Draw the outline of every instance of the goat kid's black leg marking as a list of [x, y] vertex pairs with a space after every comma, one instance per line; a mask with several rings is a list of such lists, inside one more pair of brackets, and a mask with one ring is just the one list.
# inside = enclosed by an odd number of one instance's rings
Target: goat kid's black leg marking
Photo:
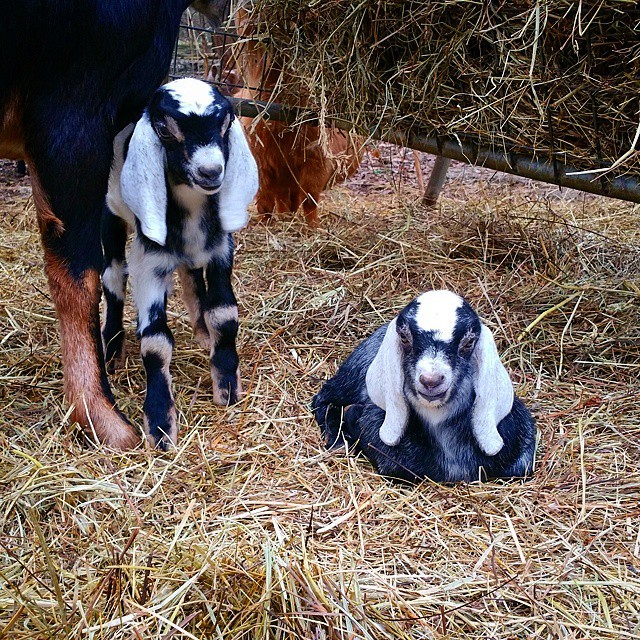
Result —
[[195, 338], [198, 343], [201, 347], [209, 352], [211, 348], [211, 342], [209, 332], [205, 322], [203, 305], [206, 300], [206, 287], [204, 277], [203, 269], [190, 269], [184, 266], [179, 266], [178, 271], [182, 289], [182, 296], [188, 311]]
[[122, 366], [125, 355], [125, 334], [123, 324], [123, 314], [126, 290], [127, 272], [125, 254], [127, 235], [127, 225], [123, 220], [113, 214], [105, 204], [102, 222], [102, 241], [104, 256], [104, 265], [102, 273], [102, 282], [105, 301], [105, 313], [102, 328], [103, 343], [108, 372], [113, 373], [117, 367]]
[[[177, 417], [171, 385], [170, 365], [174, 342], [172, 335], [167, 326], [167, 330], [156, 333], [144, 333], [141, 338], [141, 351], [147, 379], [147, 391], [144, 406], [144, 424], [145, 430], [155, 447], [166, 451], [176, 445], [177, 439]], [[162, 315], [167, 319], [163, 309]]]
[[144, 405], [144, 428], [152, 444], [157, 448], [164, 450], [172, 448], [177, 442], [177, 417], [171, 383], [170, 366], [174, 343], [172, 334], [167, 324], [166, 309], [167, 296], [171, 282], [172, 266], [167, 264], [163, 254], [153, 253], [146, 253], [138, 238], [134, 238], [130, 254], [132, 294], [138, 314], [138, 333], [141, 343], [141, 352], [147, 380], [147, 387]]
[[239, 373], [239, 360], [236, 348], [236, 338], [238, 330], [238, 308], [231, 284], [232, 262], [232, 247], [227, 262], [211, 262], [207, 267], [207, 291], [204, 316], [211, 342], [210, 361], [214, 403], [223, 406], [236, 403], [240, 399], [242, 392]]

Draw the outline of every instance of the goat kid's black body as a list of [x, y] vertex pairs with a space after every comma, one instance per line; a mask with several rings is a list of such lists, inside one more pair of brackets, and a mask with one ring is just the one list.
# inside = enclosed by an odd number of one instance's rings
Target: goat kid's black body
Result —
[[384, 325], [357, 347], [336, 373], [313, 399], [313, 410], [326, 445], [331, 448], [347, 444], [350, 450], [363, 453], [381, 475], [404, 481], [415, 482], [427, 478], [437, 482], [475, 481], [480, 479], [520, 477], [530, 474], [535, 443], [533, 435], [535, 430], [533, 419], [521, 401], [515, 396], [511, 413], [498, 424], [498, 430], [505, 443], [503, 448], [496, 456], [487, 456], [480, 449], [472, 434], [471, 423], [471, 411], [475, 397], [472, 389], [466, 399], [458, 403], [458, 410], [448, 420], [431, 429], [410, 406], [408, 424], [404, 435], [397, 446], [387, 446], [380, 438], [379, 434], [386, 412], [374, 404], [367, 394], [365, 380], [367, 371], [381, 345], [388, 325]]

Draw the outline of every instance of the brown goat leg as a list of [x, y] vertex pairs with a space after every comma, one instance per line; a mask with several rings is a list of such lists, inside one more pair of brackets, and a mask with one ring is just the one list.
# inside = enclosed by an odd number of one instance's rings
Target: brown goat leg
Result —
[[263, 224], [268, 224], [273, 221], [273, 214], [275, 207], [275, 202], [272, 196], [267, 196], [260, 190], [256, 199], [256, 207], [258, 214], [258, 221]]
[[64, 388], [67, 399], [74, 407], [72, 418], [90, 433], [94, 433], [100, 442], [115, 449], [127, 449], [135, 447], [140, 441], [134, 429], [114, 406], [114, 400], [107, 383], [103, 360], [99, 326], [98, 306], [100, 297], [99, 277], [97, 271], [88, 270], [80, 280], [72, 276], [63, 261], [45, 246], [46, 271], [52, 296], [59, 320], [64, 379]]
[[[45, 268], [60, 327], [64, 388], [67, 400], [73, 407], [72, 417], [90, 434], [95, 434], [99, 441], [109, 447], [122, 450], [135, 447], [140, 439], [134, 428], [117, 409], [108, 382], [105, 366], [100, 328], [99, 305], [101, 290], [98, 270], [101, 262], [100, 233], [100, 220], [104, 195], [95, 170], [87, 163], [89, 175], [80, 176], [79, 185], [73, 190], [66, 188], [64, 181], [47, 176], [51, 186], [49, 191], [45, 190], [35, 162], [30, 162], [32, 189], [45, 256]], [[84, 201], [79, 202], [75, 192], [81, 192], [80, 185], [89, 185], [89, 192]], [[60, 216], [50, 203], [52, 194], [61, 205], [58, 210], [68, 215]], [[66, 213], [72, 207], [77, 211], [84, 203], [86, 216]], [[108, 155], [103, 186], [108, 175]], [[81, 174], [81, 163], [76, 173]], [[49, 167], [57, 167], [49, 161]]]
[[319, 223], [317, 202], [319, 198], [319, 194], [315, 194], [315, 196], [312, 196], [311, 193], [303, 203], [303, 208], [305, 219], [308, 225], [313, 228], [317, 228]]

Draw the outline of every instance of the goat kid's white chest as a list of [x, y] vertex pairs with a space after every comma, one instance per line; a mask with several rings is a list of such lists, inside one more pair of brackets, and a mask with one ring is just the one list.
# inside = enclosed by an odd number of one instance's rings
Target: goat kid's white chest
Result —
[[208, 196], [197, 191], [186, 185], [178, 185], [173, 188], [174, 198], [184, 212], [184, 216], [182, 224], [182, 259], [187, 262], [191, 268], [199, 268], [204, 267], [210, 262], [212, 258], [219, 255], [223, 249], [224, 243], [218, 243], [211, 247], [207, 247], [209, 240], [209, 235], [204, 224], [205, 216], [209, 215], [209, 209]]

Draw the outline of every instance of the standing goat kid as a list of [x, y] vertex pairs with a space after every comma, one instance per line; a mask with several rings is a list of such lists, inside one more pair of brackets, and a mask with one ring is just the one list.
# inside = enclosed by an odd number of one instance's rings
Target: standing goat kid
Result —
[[102, 332], [107, 361], [121, 360], [124, 354], [123, 310], [126, 284], [125, 246], [128, 226], [136, 230], [129, 257], [132, 293], [138, 316], [137, 332], [147, 376], [147, 391], [144, 407], [144, 429], [154, 445], [166, 449], [177, 441], [177, 423], [169, 369], [174, 342], [166, 317], [166, 303], [174, 270], [178, 269], [193, 328], [200, 345], [209, 347], [214, 402], [220, 406], [237, 402], [241, 393], [235, 342], [238, 326], [238, 310], [231, 283], [233, 244], [231, 233], [244, 227], [248, 221], [247, 207], [258, 189], [258, 171], [240, 123], [234, 116], [231, 105], [217, 90], [196, 79], [178, 79], [157, 90], [139, 122], [117, 135], [102, 236], [106, 264], [102, 275], [106, 304], [106, 314]]

